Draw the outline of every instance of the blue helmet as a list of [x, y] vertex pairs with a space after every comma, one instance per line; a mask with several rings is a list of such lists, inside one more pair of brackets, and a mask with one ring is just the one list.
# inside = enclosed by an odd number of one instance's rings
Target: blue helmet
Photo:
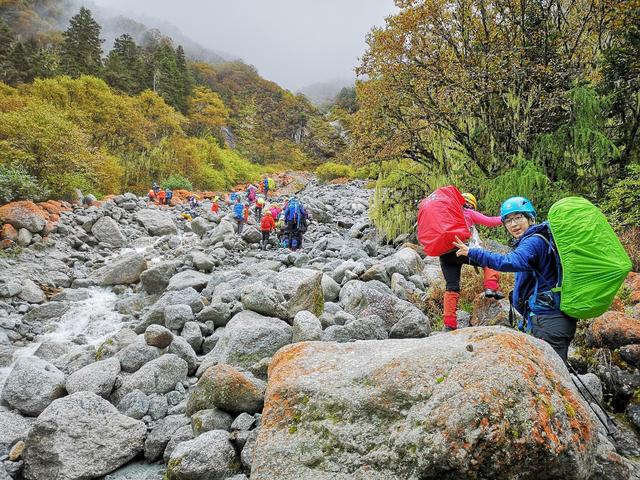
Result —
[[505, 201], [502, 205], [500, 209], [500, 215], [503, 222], [504, 222], [506, 216], [513, 213], [522, 213], [526, 215], [535, 219], [537, 215], [534, 207], [530, 200], [524, 197], [511, 197]]

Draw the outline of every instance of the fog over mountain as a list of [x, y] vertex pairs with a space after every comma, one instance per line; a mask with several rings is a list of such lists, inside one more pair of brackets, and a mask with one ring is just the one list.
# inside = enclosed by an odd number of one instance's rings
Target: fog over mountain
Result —
[[383, 26], [385, 17], [396, 11], [393, 0], [240, 0], [233, 2], [214, 0], [191, 0], [187, 2], [176, 2], [171, 0], [93, 0], [86, 3], [89, 8], [94, 4], [139, 21], [150, 27], [156, 27], [175, 38], [177, 31], [208, 49], [216, 52], [222, 57], [240, 58], [256, 67], [261, 75], [293, 91], [297, 91], [307, 86], [339, 79], [355, 79], [354, 68], [366, 48], [365, 37], [373, 26]]

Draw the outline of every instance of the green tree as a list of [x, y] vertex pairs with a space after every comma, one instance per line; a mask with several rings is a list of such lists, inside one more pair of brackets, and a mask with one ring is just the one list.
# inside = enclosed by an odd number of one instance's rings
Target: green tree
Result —
[[84, 7], [81, 7], [80, 12], [71, 18], [69, 28], [63, 33], [64, 39], [61, 50], [61, 66], [64, 73], [74, 78], [83, 75], [87, 75], [100, 76], [102, 72], [102, 50], [101, 45], [103, 41], [100, 37], [101, 26], [94, 20], [90, 11]]
[[339, 107], [351, 114], [355, 113], [359, 109], [358, 105], [355, 87], [344, 87], [337, 95], [334, 104]]
[[121, 91], [132, 95], [141, 92], [145, 87], [142, 56], [140, 47], [138, 47], [132, 37], [128, 34], [124, 34], [115, 39], [113, 48], [109, 53], [105, 62], [105, 78], [111, 86]]
[[178, 85], [178, 89], [176, 97], [176, 103], [175, 107], [180, 111], [185, 114], [187, 113], [187, 103], [193, 89], [193, 80], [190, 72], [188, 68], [183, 47], [179, 45], [176, 50], [175, 54], [176, 58], [176, 66], [179, 74]]

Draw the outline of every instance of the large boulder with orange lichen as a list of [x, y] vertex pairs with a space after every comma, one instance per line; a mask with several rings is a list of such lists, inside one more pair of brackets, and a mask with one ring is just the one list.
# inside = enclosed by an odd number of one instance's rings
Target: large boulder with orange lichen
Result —
[[307, 342], [284, 347], [272, 359], [260, 431], [253, 454], [252, 480], [312, 478], [316, 480], [348, 480], [486, 479], [491, 478], [526, 480], [560, 478], [570, 480], [629, 479], [628, 467], [616, 453], [595, 417], [574, 386], [563, 362], [548, 345], [530, 336], [501, 327], [467, 328], [423, 339], [367, 341], [346, 344]]
[[0, 207], [0, 223], [6, 223], [10, 224], [18, 230], [24, 228], [33, 233], [41, 232], [45, 228], [48, 217], [48, 213], [32, 202], [28, 201], [20, 201], [7, 204]]
[[264, 399], [265, 383], [249, 374], [241, 372], [230, 365], [218, 364], [207, 369], [201, 377], [191, 393], [187, 405], [187, 414], [192, 415], [201, 410], [216, 408], [235, 414], [239, 414], [243, 412], [256, 413], [261, 411]]
[[587, 334], [587, 345], [595, 347], [605, 347], [615, 349], [627, 345], [636, 344], [640, 343], [640, 319], [629, 316], [621, 312], [614, 311], [610, 311], [595, 319], [590, 325]]

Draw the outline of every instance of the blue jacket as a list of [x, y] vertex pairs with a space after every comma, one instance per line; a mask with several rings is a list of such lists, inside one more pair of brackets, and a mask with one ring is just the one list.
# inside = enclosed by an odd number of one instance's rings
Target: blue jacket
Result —
[[[545, 240], [536, 234], [542, 235], [550, 241], [552, 237], [547, 222], [540, 224], [532, 225], [517, 242], [513, 251], [505, 255], [490, 252], [483, 249], [475, 248], [469, 250], [469, 259], [482, 266], [505, 272], [516, 272], [513, 296], [513, 304], [517, 311], [526, 318], [528, 313], [542, 314], [543, 313], [560, 313], [558, 297], [554, 297], [553, 301], [547, 298], [551, 290], [557, 286], [559, 271], [555, 252]], [[538, 294], [534, 296], [536, 285], [538, 281]]]
[[244, 205], [241, 203], [236, 203], [233, 208], [234, 218], [237, 220], [244, 220]]

